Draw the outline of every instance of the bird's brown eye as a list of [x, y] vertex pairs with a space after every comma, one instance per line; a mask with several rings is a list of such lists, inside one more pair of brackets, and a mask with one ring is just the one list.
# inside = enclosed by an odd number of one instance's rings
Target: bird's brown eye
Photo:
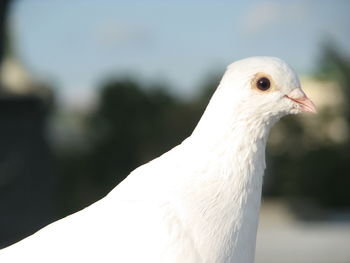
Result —
[[270, 87], [270, 81], [269, 79], [265, 77], [262, 77], [258, 79], [256, 84], [258, 89], [262, 91], [265, 91], [269, 89]]

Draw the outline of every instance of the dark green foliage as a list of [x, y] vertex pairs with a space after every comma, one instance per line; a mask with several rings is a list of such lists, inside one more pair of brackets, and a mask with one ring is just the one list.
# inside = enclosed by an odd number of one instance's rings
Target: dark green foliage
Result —
[[143, 87], [138, 83], [129, 79], [109, 80], [102, 86], [97, 110], [87, 119], [87, 144], [84, 151], [62, 152], [59, 156], [59, 173], [63, 179], [62, 185], [65, 196], [60, 198], [63, 208], [67, 211], [76, 210], [102, 197], [129, 174], [132, 170], [169, 150], [190, 135], [199, 119], [208, 100], [203, 98], [197, 101], [185, 102], [167, 93], [166, 87], [159, 85], [148, 87]]
[[[143, 86], [131, 79], [121, 79], [111, 80], [102, 85], [100, 93], [99, 105], [94, 113], [88, 116], [86, 122], [86, 144], [84, 149], [61, 152], [58, 159], [58, 172], [62, 180], [62, 188], [60, 201], [66, 212], [76, 210], [102, 197], [128, 175], [130, 171], [169, 150], [190, 135], [206, 106], [219, 81], [218, 77], [212, 77], [202, 85], [202, 92], [196, 99], [188, 100], [179, 99], [167, 92], [168, 88], [163, 85]], [[268, 149], [267, 172], [265, 177], [264, 190], [265, 196], [272, 196], [293, 198], [301, 198], [326, 207], [350, 207], [350, 179], [348, 165], [350, 161], [350, 147], [349, 142], [343, 145], [337, 145], [327, 142], [321, 145], [315, 145], [311, 148], [307, 147], [309, 138], [298, 116], [290, 116], [283, 119], [276, 128], [281, 130], [287, 139], [281, 143], [276, 151]], [[318, 75], [321, 78], [338, 80], [343, 89], [344, 96], [350, 93], [349, 66], [349, 60], [339, 55], [335, 50], [325, 49]], [[326, 120], [333, 117], [323, 110], [314, 118], [320, 118]]]

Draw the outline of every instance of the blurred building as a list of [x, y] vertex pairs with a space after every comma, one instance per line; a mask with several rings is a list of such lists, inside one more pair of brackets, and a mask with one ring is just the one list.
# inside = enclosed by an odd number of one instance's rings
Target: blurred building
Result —
[[[303, 136], [307, 138], [304, 145], [308, 150], [316, 145], [319, 146], [325, 146], [331, 144], [343, 144], [349, 140], [349, 128], [345, 113], [346, 107], [346, 97], [341, 87], [338, 82], [327, 80], [323, 80], [308, 76], [303, 76], [301, 80], [302, 87], [315, 104], [318, 112], [317, 117], [315, 117], [311, 114], [302, 114], [298, 117], [305, 133]], [[271, 136], [269, 140], [272, 150], [282, 149], [282, 145], [290, 134], [285, 130], [287, 126], [277, 124], [277, 128], [272, 130]]]
[[314, 101], [317, 107], [319, 114], [323, 117], [313, 118], [308, 115], [303, 115], [301, 119], [306, 130], [316, 140], [318, 144], [328, 143], [341, 144], [346, 142], [349, 138], [349, 129], [345, 114], [346, 97], [340, 85], [334, 81], [329, 81], [306, 77], [302, 78], [302, 83], [307, 93]]
[[54, 217], [54, 191], [53, 162], [46, 138], [46, 120], [49, 112], [52, 96], [50, 89], [34, 80], [15, 56], [9, 40], [6, 28], [7, 8], [10, 1], [1, 1], [0, 23], [1, 32], [0, 39], [0, 140], [0, 249], [25, 237], [52, 221]]

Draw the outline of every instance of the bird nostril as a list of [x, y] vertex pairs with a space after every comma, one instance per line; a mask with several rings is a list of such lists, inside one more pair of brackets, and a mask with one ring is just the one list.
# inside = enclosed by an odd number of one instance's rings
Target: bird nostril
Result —
[[302, 112], [318, 113], [317, 112], [316, 107], [314, 103], [313, 103], [311, 99], [309, 99], [305, 94], [301, 97], [296, 98], [292, 97], [291, 97], [287, 95], [284, 96], [289, 99], [295, 103], [299, 106]]

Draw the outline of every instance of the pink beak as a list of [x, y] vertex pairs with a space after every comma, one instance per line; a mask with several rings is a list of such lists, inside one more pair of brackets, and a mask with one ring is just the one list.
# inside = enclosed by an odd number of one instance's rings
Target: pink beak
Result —
[[302, 111], [303, 112], [317, 113], [316, 108], [314, 104], [306, 95], [298, 98], [294, 98], [290, 97], [287, 95], [285, 95], [286, 97], [299, 104]]

